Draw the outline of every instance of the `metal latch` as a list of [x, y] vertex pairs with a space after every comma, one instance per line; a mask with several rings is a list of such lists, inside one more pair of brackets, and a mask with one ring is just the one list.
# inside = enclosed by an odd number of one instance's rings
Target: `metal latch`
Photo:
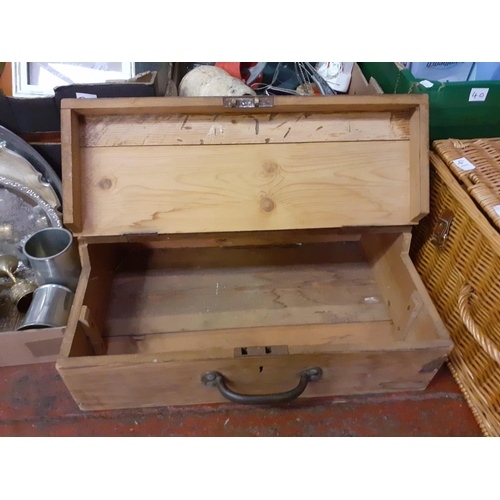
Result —
[[453, 214], [450, 209], [445, 209], [438, 219], [431, 236], [431, 241], [439, 248], [443, 247], [447, 238], [448, 237], [453, 219]]
[[234, 349], [234, 356], [237, 357], [262, 356], [269, 355], [288, 355], [288, 346], [284, 345], [279, 346], [274, 346], [242, 347]]
[[272, 108], [274, 105], [274, 96], [258, 96], [256, 97], [223, 97], [223, 106], [226, 108]]

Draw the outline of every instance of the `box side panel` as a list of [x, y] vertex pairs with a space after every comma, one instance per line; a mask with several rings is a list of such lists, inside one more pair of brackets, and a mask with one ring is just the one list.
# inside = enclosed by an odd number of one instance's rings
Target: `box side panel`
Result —
[[60, 349], [64, 333], [64, 328], [48, 328], [46, 329], [5, 332], [0, 332], [0, 367], [5, 366], [13, 366], [39, 363], [50, 362], [55, 362], [59, 354]]
[[323, 371], [323, 377], [319, 382], [310, 383], [302, 397], [312, 397], [424, 389], [442, 364], [448, 352], [448, 348], [437, 347], [433, 348], [380, 352], [340, 353], [336, 354], [256, 357], [178, 362], [164, 362], [154, 359], [147, 363], [138, 362], [129, 364], [115, 363], [108, 366], [59, 367], [59, 373], [82, 410], [120, 409], [124, 408], [215, 403], [226, 401], [215, 387], [205, 387], [201, 382], [201, 376], [208, 371], [216, 370], [224, 375], [230, 389], [246, 394], [264, 394], [288, 391], [297, 385], [300, 371], [318, 365]]

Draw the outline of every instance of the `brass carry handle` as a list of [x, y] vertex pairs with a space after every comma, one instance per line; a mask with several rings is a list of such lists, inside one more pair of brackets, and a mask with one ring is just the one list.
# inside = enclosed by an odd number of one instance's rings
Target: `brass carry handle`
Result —
[[467, 329], [478, 343], [490, 357], [500, 364], [500, 351], [494, 344], [494, 343], [483, 335], [471, 315], [469, 307], [469, 299], [473, 292], [472, 286], [465, 284], [462, 288], [458, 298], [458, 308], [460, 316]]
[[321, 379], [323, 370], [319, 367], [313, 367], [307, 369], [300, 373], [300, 381], [296, 387], [286, 392], [261, 395], [247, 395], [238, 393], [231, 390], [226, 385], [224, 376], [219, 371], [214, 371], [206, 373], [202, 376], [201, 381], [205, 386], [216, 387], [223, 396], [230, 401], [241, 404], [251, 404], [255, 405], [262, 404], [276, 404], [288, 402], [293, 400], [300, 396], [306, 388], [309, 382], [313, 382]]

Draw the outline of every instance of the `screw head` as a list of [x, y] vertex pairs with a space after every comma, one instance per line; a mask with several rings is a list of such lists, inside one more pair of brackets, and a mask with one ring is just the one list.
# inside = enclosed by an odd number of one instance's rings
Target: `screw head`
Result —
[[322, 369], [319, 367], [312, 367], [306, 370], [306, 372], [309, 377], [310, 381], [316, 381], [321, 379], [322, 377]]

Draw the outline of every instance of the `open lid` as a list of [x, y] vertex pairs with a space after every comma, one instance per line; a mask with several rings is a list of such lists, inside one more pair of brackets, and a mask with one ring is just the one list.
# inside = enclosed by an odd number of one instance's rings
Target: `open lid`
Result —
[[322, 228], [350, 226], [391, 226], [415, 224], [428, 212], [428, 112], [426, 95], [383, 95], [371, 96], [293, 97], [288, 96], [228, 98], [215, 97], [193, 98], [68, 99], [61, 101], [64, 223], [78, 236], [115, 236], [131, 234], [158, 234]]

